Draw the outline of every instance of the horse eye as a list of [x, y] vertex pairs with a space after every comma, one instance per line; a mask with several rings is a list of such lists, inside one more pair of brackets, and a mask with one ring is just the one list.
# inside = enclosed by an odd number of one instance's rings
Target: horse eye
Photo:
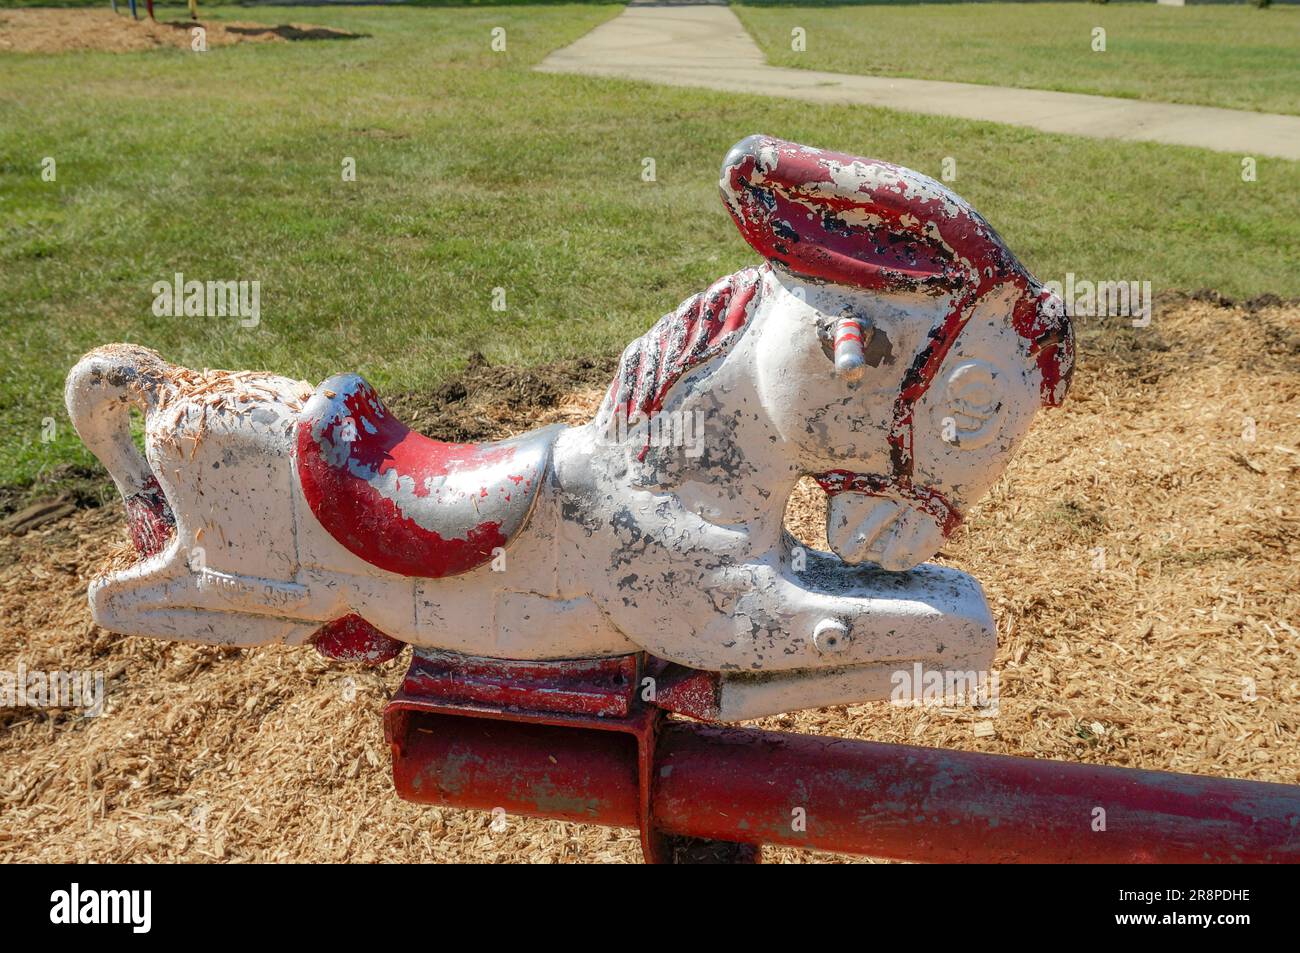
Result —
[[996, 369], [983, 362], [971, 361], [957, 367], [948, 378], [938, 412], [941, 416], [944, 439], [962, 449], [977, 449], [985, 445], [996, 436], [1002, 403], [998, 385]]
[[997, 401], [998, 393], [993, 373], [978, 365], [966, 365], [956, 370], [950, 379], [948, 387], [949, 397], [955, 402], [963, 404], [973, 409], [980, 408], [992, 408]]
[[951, 401], [961, 409], [974, 412], [980, 411], [990, 413], [996, 409], [997, 393], [992, 381], [969, 381], [955, 383], [950, 390]]

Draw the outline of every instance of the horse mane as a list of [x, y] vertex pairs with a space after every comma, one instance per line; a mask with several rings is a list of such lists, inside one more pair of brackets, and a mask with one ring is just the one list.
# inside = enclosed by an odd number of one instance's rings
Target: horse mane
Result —
[[643, 335], [627, 346], [622, 355], [599, 418], [602, 427], [619, 418], [630, 424], [634, 418], [648, 419], [662, 408], [676, 383], [691, 370], [730, 350], [740, 338], [743, 329], [755, 310], [764, 273], [771, 266], [765, 264], [744, 268], [715, 282], [705, 290], [685, 300], [674, 310], [664, 315]]

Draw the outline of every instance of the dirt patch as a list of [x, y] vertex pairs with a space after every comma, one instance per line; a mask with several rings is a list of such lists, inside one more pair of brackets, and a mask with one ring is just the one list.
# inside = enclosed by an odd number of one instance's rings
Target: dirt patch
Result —
[[0, 523], [8, 519], [21, 510], [36, 503], [69, 497], [79, 509], [93, 508], [120, 499], [106, 471], [97, 463], [92, 466], [65, 464], [54, 467], [32, 480], [24, 483], [0, 485]]
[[[1300, 780], [1300, 513], [1300, 357], [1290, 344], [1300, 326], [1300, 307], [1264, 303], [1254, 309], [1187, 298], [1159, 311], [1149, 329], [1125, 329], [1114, 320], [1080, 323], [1082, 360], [1069, 401], [1041, 418], [1011, 468], [940, 557], [980, 578], [998, 621], [999, 715], [987, 719], [968, 709], [899, 709], [880, 702], [766, 718], [766, 727], [894, 742], [1296, 783]], [[639, 855], [633, 832], [511, 817], [496, 831], [489, 814], [406, 805], [394, 797], [380, 716], [407, 663], [403, 656], [375, 670], [326, 662], [309, 649], [219, 649], [115, 636], [91, 624], [85, 602], [86, 582], [126, 541], [116, 502], [0, 541], [0, 669], [91, 669], [105, 673], [108, 708], [100, 718], [43, 709], [0, 709], [0, 861], [635, 861]], [[481, 435], [482, 420], [497, 420], [494, 433], [591, 418], [609, 375], [576, 362], [566, 369], [526, 372], [475, 365], [433, 397], [404, 396], [402, 410], [420, 411], [420, 428], [436, 436]], [[808, 484], [792, 499], [787, 520], [795, 535], [823, 547], [824, 497]], [[837, 859], [769, 848], [769, 862]], [[562, 386], [585, 375], [596, 385], [565, 394]], [[530, 394], [549, 407], [541, 411], [523, 401]]]
[[154, 22], [144, 18], [141, 4], [142, 18], [134, 21], [126, 11], [115, 13], [110, 9], [24, 9], [0, 11], [0, 52], [37, 53], [82, 52], [86, 51], [135, 52], [169, 47], [191, 50], [194, 26], [206, 30], [206, 43], [209, 48], [244, 43], [358, 38], [359, 34], [328, 28], [293, 24], [271, 25], [245, 22], [184, 19]]
[[445, 381], [429, 393], [411, 392], [382, 395], [395, 414], [411, 426], [439, 439], [457, 441], [474, 441], [518, 432], [536, 427], [538, 411], [551, 412], [572, 395], [608, 384], [616, 370], [617, 355], [600, 358], [581, 358], [528, 368], [489, 365], [481, 353], [469, 355], [466, 370]]

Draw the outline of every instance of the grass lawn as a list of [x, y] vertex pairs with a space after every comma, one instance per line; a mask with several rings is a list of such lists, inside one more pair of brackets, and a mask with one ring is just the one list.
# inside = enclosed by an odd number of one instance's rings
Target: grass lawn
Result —
[[[1032, 3], [892, 4], [805, 6], [746, 3], [733, 8], [774, 65], [849, 73], [919, 78], [1056, 90], [1300, 115], [1300, 7], [1279, 5], [1261, 11], [1249, 4], [1167, 7], [1146, 0], [1140, 3]], [[806, 51], [793, 52], [791, 32], [796, 26], [806, 30]], [[1106, 51], [1092, 51], [1093, 29], [1105, 29]]]
[[[119, 339], [151, 345], [175, 362], [200, 367], [266, 368], [312, 380], [353, 368], [393, 393], [429, 388], [480, 349], [492, 362], [533, 364], [569, 356], [614, 353], [662, 313], [713, 279], [755, 259], [726, 217], [716, 192], [717, 167], [729, 144], [755, 131], [889, 159], [938, 176], [945, 155], [957, 159], [955, 188], [975, 203], [1041, 278], [1150, 279], [1156, 289], [1213, 287], [1229, 295], [1300, 294], [1300, 164], [1260, 159], [1257, 183], [1242, 182], [1238, 157], [1156, 145], [1098, 142], [981, 123], [531, 72], [529, 66], [620, 10], [615, 5], [460, 8], [225, 8], [205, 13], [217, 18], [316, 24], [365, 34], [364, 39], [237, 46], [200, 54], [169, 50], [132, 54], [0, 55], [0, 402], [0, 484], [24, 481], [61, 462], [92, 462], [65, 421], [61, 377], [85, 349]], [[233, 319], [155, 317], [151, 286], [179, 271], [189, 278], [261, 281], [261, 324], [249, 330]], [[507, 52], [490, 50], [492, 28], [506, 28]], [[641, 181], [643, 156], [657, 160], [657, 182]], [[57, 181], [41, 181], [44, 156], [57, 159]], [[341, 181], [343, 158], [356, 158], [357, 181]], [[813, 50], [823, 11], [807, 11]], [[505, 288], [507, 311], [492, 311], [493, 288]], [[43, 419], [56, 420], [56, 439], [42, 442]]]

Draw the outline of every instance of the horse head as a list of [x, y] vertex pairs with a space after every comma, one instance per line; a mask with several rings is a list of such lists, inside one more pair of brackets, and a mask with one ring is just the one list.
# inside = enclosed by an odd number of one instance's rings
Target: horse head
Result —
[[720, 183], [723, 199], [746, 241], [766, 258], [770, 268], [753, 317], [755, 374], [762, 403], [780, 436], [831, 497], [827, 530], [832, 549], [848, 563], [872, 562], [888, 570], [908, 570], [932, 557], [1005, 468], [1039, 407], [1056, 406], [1066, 395], [1074, 363], [1073, 332], [1062, 303], [1023, 267], [988, 223], [965, 201], [926, 175], [885, 163], [754, 135], [737, 144], [724, 160]]

